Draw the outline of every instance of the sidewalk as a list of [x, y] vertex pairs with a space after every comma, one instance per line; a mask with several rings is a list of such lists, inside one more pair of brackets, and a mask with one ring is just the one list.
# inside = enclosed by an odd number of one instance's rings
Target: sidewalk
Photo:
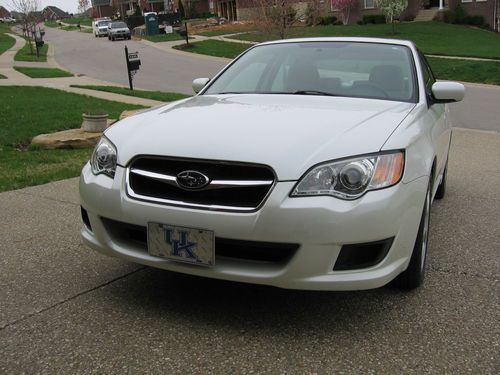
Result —
[[14, 66], [38, 67], [43, 68], [54, 68], [65, 69], [58, 65], [54, 58], [54, 49], [49, 44], [49, 49], [47, 55], [47, 62], [27, 62], [15, 61], [14, 57], [19, 50], [25, 45], [26, 41], [17, 35], [9, 33], [8, 35], [15, 38], [16, 42], [14, 46], [0, 55], [0, 73], [8, 78], [6, 79], [0, 79], [0, 86], [39, 86], [53, 88], [69, 92], [95, 97], [102, 99], [116, 101], [131, 104], [135, 104], [149, 107], [158, 105], [163, 103], [159, 101], [93, 90], [70, 87], [72, 85], [92, 85], [111, 86], [122, 87], [117, 84], [82, 76], [78, 77], [77, 76], [60, 78], [31, 78], [15, 70]]

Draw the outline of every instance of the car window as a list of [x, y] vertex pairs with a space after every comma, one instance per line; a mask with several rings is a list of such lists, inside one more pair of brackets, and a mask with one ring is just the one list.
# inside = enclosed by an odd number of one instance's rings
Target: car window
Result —
[[432, 86], [436, 81], [431, 69], [424, 55], [419, 51], [419, 57], [422, 68], [422, 71], [426, 93], [428, 96], [432, 95]]
[[128, 26], [123, 22], [116, 22], [111, 24], [111, 28], [125, 28]]
[[214, 94], [226, 92], [259, 93], [282, 93], [289, 94], [306, 91], [314, 91], [332, 95], [373, 98], [403, 101], [415, 101], [415, 75], [411, 51], [407, 47], [398, 45], [354, 42], [299, 42], [258, 46], [247, 52], [214, 81], [204, 94]]

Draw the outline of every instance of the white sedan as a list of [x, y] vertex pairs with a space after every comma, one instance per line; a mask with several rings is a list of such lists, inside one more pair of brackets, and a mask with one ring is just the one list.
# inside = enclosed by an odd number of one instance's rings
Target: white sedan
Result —
[[158, 268], [199, 276], [297, 289], [326, 290], [356, 290], [380, 287], [392, 281], [407, 289], [418, 287], [423, 281], [428, 246], [429, 220], [432, 201], [444, 197], [451, 132], [446, 103], [460, 101], [464, 95], [464, 86], [458, 83], [436, 81], [424, 57], [412, 42], [369, 38], [316, 38], [269, 42], [252, 47], [227, 66], [213, 79], [197, 79], [193, 83], [197, 96], [148, 110], [119, 122], [106, 131], [81, 175], [80, 186], [83, 226], [81, 233], [85, 243], [101, 253]]

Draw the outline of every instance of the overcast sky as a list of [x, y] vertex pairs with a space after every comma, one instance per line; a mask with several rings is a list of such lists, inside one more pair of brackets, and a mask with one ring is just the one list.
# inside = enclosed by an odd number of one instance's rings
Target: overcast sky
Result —
[[[40, 6], [40, 11], [47, 6], [55, 6], [69, 13], [76, 13], [78, 8], [78, 0], [39, 0]], [[0, 4], [9, 10], [13, 10], [11, 0], [0, 0]], [[89, 0], [89, 4], [92, 2]]]

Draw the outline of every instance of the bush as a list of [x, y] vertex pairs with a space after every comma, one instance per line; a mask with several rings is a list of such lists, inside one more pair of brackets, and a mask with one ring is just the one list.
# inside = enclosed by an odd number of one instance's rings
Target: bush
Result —
[[363, 23], [361, 24], [384, 24], [386, 23], [386, 19], [385, 15], [381, 14], [376, 14], [372, 15], [364, 15], [361, 22]]
[[460, 4], [457, 4], [454, 11], [454, 19], [453, 23], [458, 24], [463, 24], [465, 19], [467, 15], [465, 11], [461, 6]]
[[439, 16], [441, 21], [447, 23], [455, 23], [455, 13], [451, 10], [444, 10], [446, 11], [442, 11]]
[[325, 26], [326, 25], [332, 25], [336, 24], [337, 18], [334, 16], [326, 16], [322, 17], [318, 17], [317, 20], [317, 24]]
[[463, 20], [463, 23], [469, 25], [480, 26], [484, 25], [485, 21], [483, 16], [477, 15], [471, 16], [467, 15], [469, 16], [465, 16]]

